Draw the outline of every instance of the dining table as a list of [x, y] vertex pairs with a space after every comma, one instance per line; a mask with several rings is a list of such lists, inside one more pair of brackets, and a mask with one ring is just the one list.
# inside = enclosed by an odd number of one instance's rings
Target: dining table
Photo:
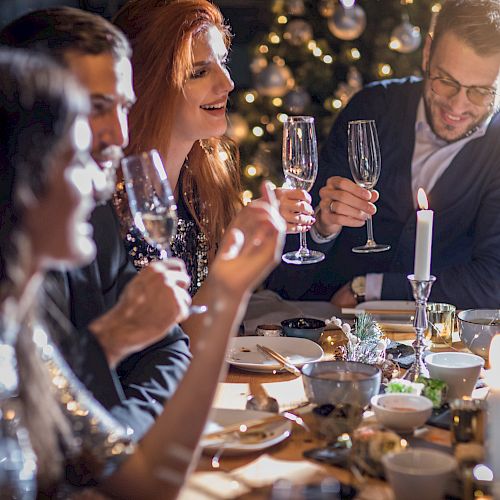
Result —
[[[325, 447], [326, 441], [318, 437], [313, 430], [311, 408], [307, 400], [302, 381], [302, 376], [296, 376], [291, 373], [278, 371], [261, 373], [246, 371], [230, 366], [225, 379], [219, 383], [213, 407], [244, 410], [249, 396], [263, 389], [268, 395], [278, 401], [280, 411], [288, 410], [303, 417], [306, 427], [294, 424], [290, 436], [272, 447], [250, 453], [232, 454], [223, 451], [203, 453], [196, 469], [191, 475], [181, 495], [182, 500], [197, 500], [223, 498], [259, 499], [312, 498], [336, 498], [331, 496], [318, 496], [318, 491], [333, 478], [347, 487], [355, 488], [353, 498], [376, 500], [393, 500], [395, 495], [387, 481], [363, 475], [355, 469], [331, 465], [306, 458], [303, 454], [313, 449]], [[421, 442], [453, 453], [450, 430], [428, 425], [416, 431]], [[340, 330], [325, 330], [319, 342], [324, 351], [323, 360], [334, 360], [338, 343], [342, 341], [343, 335]], [[411, 344], [415, 337], [410, 328], [400, 333], [392, 329], [384, 335], [401, 343]], [[445, 350], [466, 350], [455, 332], [452, 342]], [[373, 412], [369, 410], [364, 412], [362, 425], [377, 424]], [[473, 397], [486, 398], [487, 388], [474, 390]]]

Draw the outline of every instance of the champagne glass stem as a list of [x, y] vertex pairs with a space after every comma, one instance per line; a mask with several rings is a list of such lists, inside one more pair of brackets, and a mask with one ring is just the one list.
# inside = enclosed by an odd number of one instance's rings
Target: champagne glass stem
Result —
[[366, 246], [374, 246], [375, 244], [373, 233], [373, 223], [372, 218], [373, 217], [369, 216], [366, 221], [367, 231], [367, 239]]
[[302, 255], [306, 255], [310, 252], [309, 251], [307, 247], [307, 241], [306, 234], [305, 232], [301, 232], [300, 235], [300, 243], [299, 254]]

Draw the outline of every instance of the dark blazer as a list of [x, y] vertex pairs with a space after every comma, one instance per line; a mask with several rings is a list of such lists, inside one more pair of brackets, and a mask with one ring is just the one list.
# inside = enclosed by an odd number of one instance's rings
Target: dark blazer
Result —
[[115, 305], [124, 287], [137, 272], [129, 260], [120, 235], [119, 222], [112, 206], [108, 203], [95, 209], [91, 218], [97, 250], [97, 258], [88, 266], [68, 272], [65, 277], [70, 318], [79, 335], [79, 347], [78, 352], [68, 346], [62, 346], [63, 353], [79, 377], [98, 400], [120, 420], [135, 429], [137, 435], [141, 435], [152, 422], [161, 409], [163, 402], [170, 398], [188, 367], [191, 357], [188, 338], [180, 327], [176, 327], [160, 341], [146, 349], [129, 357], [118, 366], [116, 372], [108, 367], [104, 354], [99, 344], [87, 329], [88, 325]]
[[[344, 228], [334, 243], [322, 245], [310, 244], [327, 253], [327, 258], [319, 264], [298, 267], [283, 264], [268, 278], [268, 286], [288, 299], [329, 300], [338, 289], [355, 276], [370, 273], [384, 273], [382, 299], [413, 299], [406, 275], [413, 272], [416, 218], [411, 187], [411, 165], [414, 147], [417, 106], [422, 95], [422, 82], [414, 78], [377, 82], [368, 86], [356, 95], [337, 119], [320, 156], [319, 175], [312, 193], [315, 204], [319, 203], [319, 190], [329, 177], [336, 175], [351, 178], [347, 156], [347, 122], [356, 119], [376, 119], [381, 148], [382, 164], [381, 174], [376, 188], [380, 193], [376, 214], [373, 219], [375, 241], [391, 244], [391, 251], [374, 254], [354, 254], [350, 248], [366, 242], [366, 229]], [[430, 207], [434, 210], [434, 231], [432, 253], [432, 273], [438, 277], [429, 300], [452, 303], [461, 308], [488, 307], [495, 308], [500, 306], [500, 117], [498, 112], [492, 119], [485, 135], [468, 142], [456, 156], [429, 194]], [[290, 237], [286, 248], [297, 246], [296, 238]]]

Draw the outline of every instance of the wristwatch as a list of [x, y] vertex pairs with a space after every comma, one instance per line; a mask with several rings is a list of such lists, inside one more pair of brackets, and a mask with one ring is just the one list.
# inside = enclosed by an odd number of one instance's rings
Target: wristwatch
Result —
[[365, 301], [366, 276], [357, 276], [352, 279], [350, 286], [351, 290], [357, 302], [358, 303]]

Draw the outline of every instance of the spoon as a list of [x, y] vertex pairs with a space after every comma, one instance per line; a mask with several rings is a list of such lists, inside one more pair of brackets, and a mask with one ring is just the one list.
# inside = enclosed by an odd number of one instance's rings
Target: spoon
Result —
[[249, 385], [250, 385], [250, 394], [247, 399], [246, 406], [246, 410], [265, 411], [275, 413], [279, 413], [279, 404], [276, 399], [269, 396], [263, 387], [260, 382], [252, 380]]

